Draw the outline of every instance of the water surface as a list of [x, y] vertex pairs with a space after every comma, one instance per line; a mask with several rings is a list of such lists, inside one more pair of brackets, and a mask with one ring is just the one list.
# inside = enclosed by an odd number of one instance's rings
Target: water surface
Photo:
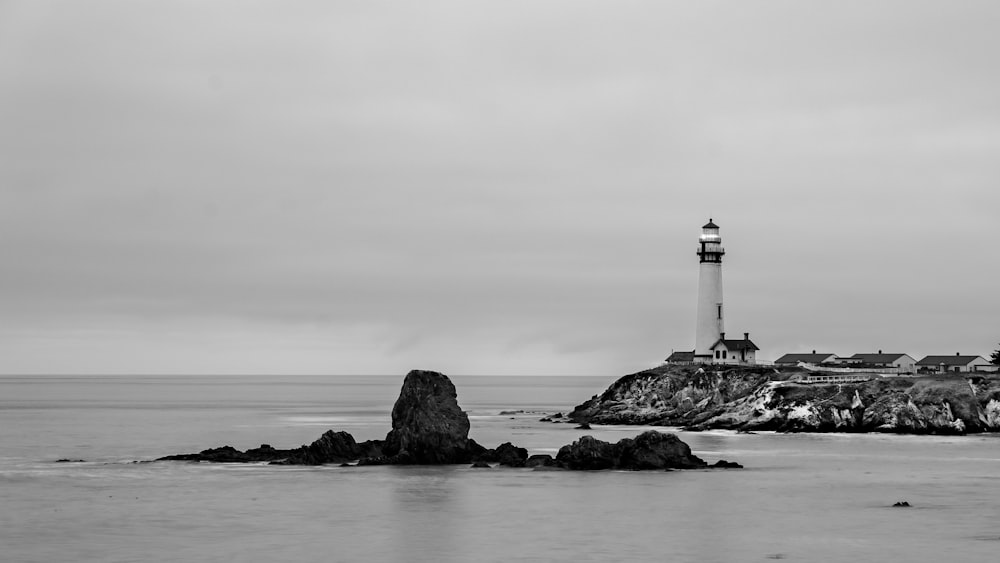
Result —
[[[1, 376], [0, 381], [0, 535], [4, 561], [395, 561], [834, 561], [993, 561], [1000, 546], [1000, 443], [995, 436], [941, 437], [866, 435], [679, 433], [702, 458], [738, 460], [748, 468], [741, 471], [629, 472], [543, 472], [520, 469], [475, 470], [467, 467], [278, 467], [251, 465], [131, 462], [228, 444], [243, 449], [265, 443], [287, 448], [310, 442], [327, 429], [347, 430], [360, 440], [384, 437], [402, 377], [107, 377]], [[462, 407], [471, 414], [473, 438], [490, 447], [509, 440], [536, 453], [550, 453], [586, 433], [609, 441], [636, 434], [644, 428], [595, 426], [591, 431], [537, 421], [543, 412], [566, 411], [606, 387], [614, 378], [562, 377], [454, 377]], [[908, 500], [912, 509], [890, 508], [898, 500]], [[54, 463], [57, 458], [85, 459], [85, 463]], [[525, 410], [527, 414], [499, 415], [504, 410]]]

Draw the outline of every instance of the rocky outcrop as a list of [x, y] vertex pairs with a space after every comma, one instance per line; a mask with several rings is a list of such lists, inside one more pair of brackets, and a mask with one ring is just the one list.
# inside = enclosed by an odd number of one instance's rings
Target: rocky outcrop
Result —
[[693, 455], [689, 447], [674, 435], [649, 430], [634, 438], [624, 438], [614, 445], [586, 436], [560, 449], [555, 459], [548, 455], [528, 456], [527, 450], [507, 442], [494, 449], [486, 449], [468, 437], [470, 426], [468, 416], [458, 405], [456, 388], [444, 374], [427, 371], [411, 371], [404, 380], [400, 394], [392, 410], [392, 429], [383, 441], [357, 442], [349, 433], [328, 431], [311, 444], [288, 450], [277, 449], [266, 444], [243, 452], [230, 446], [205, 450], [199, 453], [168, 456], [157, 460], [221, 462], [266, 462], [274, 464], [299, 465], [344, 464], [355, 461], [360, 465], [457, 464], [474, 463], [473, 467], [488, 468], [492, 462], [501, 466], [564, 469], [676, 469], [706, 467], [705, 462]]
[[831, 384], [804, 383], [797, 380], [804, 374], [795, 370], [779, 371], [769, 368], [663, 366], [621, 378], [600, 395], [576, 407], [569, 417], [577, 422], [679, 426], [695, 430], [717, 428], [743, 430], [762, 430], [824, 432], [878, 432], [956, 434], [1000, 431], [1000, 379], [977, 376], [970, 378], [952, 376], [879, 378], [857, 383]]
[[558, 465], [567, 469], [584, 470], [617, 469], [629, 470], [682, 469], [702, 468], [707, 467], [706, 462], [691, 453], [689, 446], [673, 434], [650, 430], [640, 434], [635, 438], [625, 438], [614, 444], [602, 441], [590, 436], [584, 436], [575, 442], [560, 449], [555, 459]]
[[333, 463], [343, 463], [361, 458], [381, 455], [381, 441], [369, 441], [358, 444], [350, 433], [328, 431], [310, 445], [304, 445], [294, 449], [276, 449], [265, 443], [259, 447], [242, 451], [229, 446], [204, 450], [198, 453], [167, 456], [156, 461], [200, 461], [222, 463], [244, 463], [265, 462], [290, 465], [319, 465]]
[[448, 377], [438, 372], [415, 370], [406, 375], [400, 394], [392, 410], [392, 430], [387, 434], [383, 449], [384, 455], [391, 457], [402, 454], [407, 458], [405, 463], [428, 464], [470, 463], [476, 453], [480, 453], [484, 450], [468, 437], [470, 426], [468, 415], [458, 406], [456, 389]]
[[[358, 444], [350, 433], [328, 431], [310, 445], [288, 450], [276, 449], [266, 444], [244, 452], [229, 446], [205, 450], [195, 454], [183, 454], [164, 457], [159, 460], [222, 462], [264, 462], [295, 465], [314, 465], [345, 462], [358, 460], [360, 465], [403, 464], [444, 464], [469, 463], [476, 457], [491, 451], [477, 444], [467, 436], [470, 426], [467, 414], [458, 406], [456, 388], [445, 375], [431, 371], [413, 370], [405, 377], [401, 391], [392, 411], [392, 428], [384, 441], [369, 441]], [[514, 455], [504, 450], [504, 456]]]
[[518, 447], [507, 441], [494, 449], [486, 450], [475, 455], [474, 458], [478, 461], [497, 463], [501, 465], [513, 467], [521, 467], [525, 466], [525, 462], [528, 458], [528, 454], [525, 448]]

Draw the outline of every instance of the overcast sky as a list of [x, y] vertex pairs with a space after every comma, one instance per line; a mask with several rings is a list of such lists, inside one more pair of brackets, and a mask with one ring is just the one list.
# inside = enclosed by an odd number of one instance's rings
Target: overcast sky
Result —
[[440, 2], [0, 0], [0, 373], [270, 373], [399, 374], [416, 367], [454, 374], [622, 374], [656, 365], [672, 351], [694, 349], [699, 229], [711, 216], [720, 226], [727, 253], [724, 269], [727, 333], [749, 332], [766, 359], [801, 351], [988, 355], [1000, 343], [1000, 219], [1000, 5], [995, 2], [858, 2], [470, 1]]

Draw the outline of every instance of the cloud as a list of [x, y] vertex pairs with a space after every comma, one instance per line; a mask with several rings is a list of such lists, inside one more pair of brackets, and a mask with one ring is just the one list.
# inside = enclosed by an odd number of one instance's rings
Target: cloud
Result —
[[[990, 213], [1000, 201], [993, 156], [1000, 141], [997, 80], [992, 69], [998, 11], [991, 3], [880, 2], [848, 5], [802, 2], [756, 4], [443, 2], [396, 7], [299, 2], [292, 6], [229, 2], [156, 4], [106, 1], [86, 3], [11, 2], [0, 11], [0, 257], [0, 329], [7, 333], [8, 370], [53, 370], [48, 345], [88, 370], [160, 371], [148, 361], [167, 358], [176, 371], [273, 369], [380, 372], [407, 361], [448, 362], [457, 370], [611, 373], [640, 368], [692, 343], [697, 269], [692, 244], [707, 215], [717, 218], [730, 251], [725, 273], [729, 331], [750, 330], [769, 357], [806, 346], [853, 354], [886, 341], [914, 355], [956, 348], [984, 354], [998, 303], [989, 297], [996, 267], [985, 255], [1000, 233]], [[231, 335], [256, 351], [252, 361], [218, 335]], [[105, 364], [106, 352], [119, 346], [139, 352]], [[161, 328], [200, 335], [193, 341], [164, 337]], [[328, 342], [305, 353], [293, 342]], [[194, 344], [214, 341], [217, 353]]]

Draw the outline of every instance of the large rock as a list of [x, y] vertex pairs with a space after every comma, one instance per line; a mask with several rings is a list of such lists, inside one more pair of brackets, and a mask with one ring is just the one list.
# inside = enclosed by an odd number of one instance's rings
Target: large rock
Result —
[[471, 462], [474, 454], [484, 449], [468, 438], [470, 426], [468, 415], [458, 406], [456, 389], [448, 377], [438, 372], [418, 370], [413, 370], [405, 377], [400, 394], [392, 410], [392, 429], [386, 436], [383, 453], [390, 458], [404, 454], [405, 463], [428, 464], [454, 464]]
[[560, 465], [569, 469], [590, 470], [612, 469], [616, 466], [618, 455], [614, 445], [597, 439], [592, 436], [586, 435], [571, 444], [561, 447], [557, 454], [556, 460]]
[[266, 445], [243, 452], [229, 446], [205, 450], [195, 454], [184, 454], [164, 457], [159, 460], [226, 462], [268, 462], [281, 464], [314, 465], [358, 460], [360, 465], [403, 464], [450, 464], [469, 463], [476, 457], [491, 451], [499, 462], [510, 465], [522, 464], [527, 455], [526, 451], [507, 443], [496, 451], [487, 450], [468, 437], [470, 426], [468, 416], [458, 406], [456, 388], [446, 376], [438, 372], [414, 370], [405, 377], [401, 391], [392, 411], [392, 429], [387, 435], [385, 441], [370, 441], [359, 443], [348, 433], [328, 431], [311, 444], [288, 450], [276, 449]]
[[706, 462], [692, 454], [690, 447], [674, 434], [650, 430], [642, 433], [633, 439], [627, 438], [620, 440], [616, 446], [620, 452], [617, 467], [623, 469], [641, 470], [648, 469], [682, 469], [706, 467]]
[[571, 444], [561, 447], [556, 457], [556, 462], [567, 469], [582, 470], [618, 469], [633, 470], [660, 469], [685, 469], [706, 467], [707, 463], [691, 453], [689, 446], [673, 434], [667, 434], [649, 430], [634, 438], [625, 438], [614, 444], [602, 441], [590, 436], [584, 436]]

